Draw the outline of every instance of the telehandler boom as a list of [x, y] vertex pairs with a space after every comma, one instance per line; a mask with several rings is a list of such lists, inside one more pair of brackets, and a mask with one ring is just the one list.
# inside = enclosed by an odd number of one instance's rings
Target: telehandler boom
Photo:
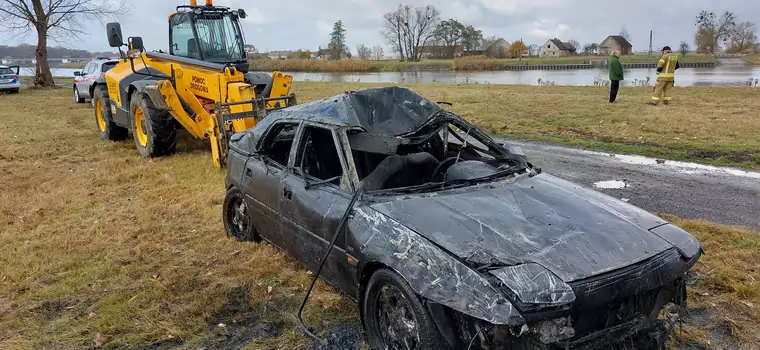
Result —
[[[125, 140], [131, 130], [139, 153], [145, 158], [172, 154], [176, 147], [176, 130], [182, 127], [195, 137], [210, 140], [213, 164], [217, 168], [225, 167], [229, 135], [252, 127], [271, 110], [296, 105], [295, 95], [290, 93], [292, 77], [276, 71], [271, 74], [248, 72], [249, 65], [239, 18], [246, 18], [245, 11], [212, 5], [212, 0], [206, 0], [205, 6], [198, 6], [195, 0], [191, 0], [191, 4], [177, 6], [177, 11], [169, 16], [170, 52], [146, 52], [141, 37], [130, 37], [125, 45], [119, 23], [108, 23], [107, 32], [110, 47], [118, 47], [122, 58], [96, 85], [93, 100], [97, 124], [101, 138], [108, 140]], [[122, 52], [121, 47], [127, 45], [127, 53]]]

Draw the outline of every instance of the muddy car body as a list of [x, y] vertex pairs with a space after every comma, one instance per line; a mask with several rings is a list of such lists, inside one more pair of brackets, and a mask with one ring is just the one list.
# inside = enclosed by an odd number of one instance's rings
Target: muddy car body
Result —
[[[464, 119], [406, 88], [388, 87], [351, 92], [273, 112], [253, 128], [231, 138], [224, 216], [226, 232], [240, 240], [269, 241], [314, 272], [347, 208], [352, 212], [319, 276], [358, 302], [370, 345], [374, 348], [407, 348], [405, 344], [417, 344], [417, 349], [457, 348], [590, 347], [626, 338], [666, 323], [656, 315], [668, 304], [684, 304], [686, 274], [703, 252], [695, 237], [658, 217], [622, 201], [541, 172], [518, 149], [498, 143]], [[359, 187], [363, 192], [352, 208], [347, 207]]]

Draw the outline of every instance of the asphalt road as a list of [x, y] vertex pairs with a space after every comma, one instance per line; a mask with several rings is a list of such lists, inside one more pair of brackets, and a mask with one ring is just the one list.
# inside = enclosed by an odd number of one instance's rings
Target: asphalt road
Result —
[[[587, 186], [622, 199], [651, 212], [672, 214], [680, 217], [694, 219], [704, 219], [714, 222], [760, 229], [760, 172], [743, 171], [738, 169], [707, 166], [690, 163], [667, 161], [660, 163], [657, 159], [634, 156], [622, 156], [540, 144], [509, 141], [512, 145], [519, 145], [535, 165], [542, 168], [544, 172]], [[595, 186], [596, 182], [608, 182], [602, 188]], [[619, 188], [625, 182], [625, 187]]]

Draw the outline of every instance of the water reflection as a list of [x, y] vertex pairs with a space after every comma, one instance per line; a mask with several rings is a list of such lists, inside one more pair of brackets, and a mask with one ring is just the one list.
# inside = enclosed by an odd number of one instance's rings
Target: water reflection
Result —
[[[296, 81], [356, 82], [379, 83], [406, 83], [429, 82], [444, 83], [554, 85], [589, 86], [605, 86], [609, 85], [608, 72], [604, 69], [585, 69], [581, 70], [545, 70], [466, 72], [444, 71], [355, 73], [330, 73], [286, 72], [293, 75]], [[717, 68], [687, 68], [679, 69], [676, 75], [676, 85], [682, 86], [724, 85], [729, 86], [760, 86], [760, 67], [751, 66], [738, 59], [721, 60]], [[652, 86], [656, 79], [656, 71], [652, 69], [628, 69], [624, 71], [625, 79], [622, 83], [623, 86]], [[76, 69], [53, 69], [53, 75], [71, 77]], [[22, 75], [33, 75], [33, 71], [22, 70]]]

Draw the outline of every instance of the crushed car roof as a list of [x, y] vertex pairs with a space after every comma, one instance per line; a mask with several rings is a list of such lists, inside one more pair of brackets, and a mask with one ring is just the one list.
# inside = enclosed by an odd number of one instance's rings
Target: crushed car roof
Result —
[[441, 109], [436, 103], [407, 88], [392, 86], [390, 87], [370, 88], [357, 91], [348, 91], [339, 95], [289, 107], [285, 109], [272, 112], [266, 119], [270, 119], [270, 123], [282, 118], [295, 117], [302, 119], [313, 119], [332, 124], [361, 127], [372, 134], [397, 136], [408, 133], [417, 129], [435, 113]]

